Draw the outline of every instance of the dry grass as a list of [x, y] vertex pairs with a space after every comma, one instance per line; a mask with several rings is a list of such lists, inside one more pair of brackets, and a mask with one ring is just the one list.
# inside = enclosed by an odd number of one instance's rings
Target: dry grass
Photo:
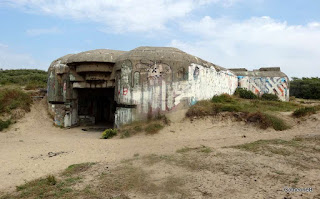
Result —
[[157, 133], [165, 127], [165, 126], [170, 125], [170, 122], [167, 117], [163, 116], [159, 116], [158, 118], [152, 120], [146, 121], [138, 121], [122, 126], [118, 131], [120, 135], [121, 138], [127, 138], [140, 133], [143, 133], [151, 135]]
[[282, 156], [287, 163], [295, 167], [306, 169], [320, 169], [320, 167], [317, 163], [318, 159], [320, 159], [320, 146], [319, 148], [320, 140], [320, 136], [311, 136], [309, 137], [299, 137], [288, 141], [284, 140], [277, 139], [273, 140], [261, 140], [254, 142], [236, 146], [232, 147], [234, 148], [249, 151], [254, 153], [268, 156], [272, 156], [277, 155]]
[[[151, 155], [141, 156], [135, 155], [133, 159], [129, 159], [114, 167], [106, 170], [104, 164], [98, 164], [94, 171], [100, 171], [93, 179], [82, 186], [86, 174], [93, 175], [90, 171], [91, 163], [72, 165], [65, 170], [59, 178], [51, 176], [32, 181], [18, 187], [16, 192], [2, 196], [1, 199], [10, 198], [128, 198], [132, 196], [147, 198], [192, 198], [203, 197], [220, 198], [215, 192], [225, 193], [226, 189], [212, 191], [212, 183], [216, 184], [220, 178], [225, 184], [233, 180], [238, 183], [242, 183], [241, 188], [263, 190], [270, 195], [270, 185], [296, 187], [307, 186], [304, 171], [320, 169], [318, 162], [314, 158], [320, 159], [320, 135], [298, 137], [289, 141], [277, 139], [273, 140], [262, 140], [237, 146], [215, 150], [205, 146], [191, 148], [185, 147], [170, 155]], [[168, 173], [171, 175], [158, 175], [159, 172]]]
[[311, 107], [306, 107], [300, 108], [294, 111], [292, 115], [297, 118], [303, 117], [309, 115], [315, 114], [318, 113], [316, 112], [320, 110], [320, 106], [313, 106]]
[[239, 121], [244, 121], [248, 123], [254, 123], [258, 124], [260, 128], [265, 129], [271, 127], [278, 131], [286, 130], [290, 128], [282, 119], [277, 117], [269, 113], [284, 111], [292, 111], [301, 106], [291, 102], [272, 101], [258, 100], [259, 99], [252, 100], [237, 98], [236, 96], [232, 96], [225, 94], [218, 96], [214, 96], [211, 101], [209, 100], [200, 101], [189, 109], [186, 114], [187, 117], [192, 118], [196, 117], [215, 116], [221, 112], [240, 113], [242, 114], [233, 114], [233, 116], [236, 116]]
[[79, 175], [81, 173], [86, 171], [90, 168], [95, 164], [97, 163], [88, 162], [90, 163], [85, 163], [70, 165], [62, 174], [62, 175], [67, 176]]

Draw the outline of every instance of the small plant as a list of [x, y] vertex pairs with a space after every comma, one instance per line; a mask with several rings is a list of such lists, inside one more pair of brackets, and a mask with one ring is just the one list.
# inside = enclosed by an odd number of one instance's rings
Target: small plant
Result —
[[0, 131], [2, 131], [4, 129], [9, 127], [12, 123], [10, 119], [5, 121], [4, 121], [0, 119]]
[[241, 88], [237, 88], [235, 92], [235, 95], [237, 95], [241, 98], [248, 99], [256, 99], [259, 97], [256, 95], [251, 91]]
[[102, 137], [100, 138], [104, 139], [108, 139], [113, 137], [117, 135], [117, 130], [115, 129], [107, 129], [102, 133]]
[[315, 114], [318, 108], [319, 107], [302, 107], [304, 108], [300, 108], [296, 110], [293, 112], [293, 116], [298, 118], [313, 114]]
[[273, 101], [279, 101], [279, 97], [277, 95], [273, 94], [264, 93], [261, 97], [262, 100]]
[[52, 186], [57, 184], [57, 181], [55, 177], [56, 176], [50, 175], [45, 179], [47, 180], [47, 184], [49, 185], [53, 185]]

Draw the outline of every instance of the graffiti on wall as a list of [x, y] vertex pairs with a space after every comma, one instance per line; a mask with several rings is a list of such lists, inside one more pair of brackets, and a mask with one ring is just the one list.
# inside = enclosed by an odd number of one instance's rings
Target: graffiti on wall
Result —
[[254, 77], [242, 76], [238, 76], [239, 83], [239, 87], [241, 88], [245, 88], [253, 92], [257, 95], [260, 96], [265, 93], [274, 94], [278, 96], [280, 100], [286, 101], [289, 99], [288, 78], [284, 77]]
[[[127, 118], [137, 117], [147, 115], [155, 115], [160, 112], [169, 111], [174, 109], [181, 104], [188, 105], [193, 105], [198, 101], [212, 98], [212, 96], [225, 93], [229, 94], [233, 94], [238, 85], [238, 79], [233, 73], [227, 70], [217, 71], [213, 66], [209, 67], [205, 67], [197, 64], [191, 64], [188, 68], [188, 72], [180, 68], [177, 72], [182, 74], [177, 74], [177, 81], [172, 81], [172, 72], [171, 68], [168, 64], [143, 61], [145, 62], [137, 64], [135, 69], [140, 71], [139, 84], [135, 83], [135, 73], [133, 74], [134, 78], [134, 86], [129, 89], [131, 93], [130, 95], [120, 95], [119, 103], [130, 104], [136, 105], [136, 110], [138, 114], [135, 116], [131, 115], [131, 117], [125, 114], [133, 114], [119, 108], [116, 120], [121, 121], [127, 120]], [[123, 70], [121, 75], [122, 75], [129, 70]]]

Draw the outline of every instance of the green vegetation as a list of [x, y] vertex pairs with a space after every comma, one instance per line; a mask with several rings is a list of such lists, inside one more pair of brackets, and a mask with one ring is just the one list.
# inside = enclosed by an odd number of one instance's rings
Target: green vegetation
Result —
[[264, 93], [261, 97], [262, 100], [273, 101], [279, 101], [279, 99], [277, 95], [273, 94]]
[[8, 113], [12, 110], [18, 108], [22, 109], [26, 111], [30, 111], [30, 106], [32, 102], [31, 96], [20, 89], [16, 88], [3, 88], [5, 89], [0, 89], [0, 114], [5, 112]]
[[249, 123], [254, 123], [258, 124], [261, 129], [266, 129], [270, 127], [274, 128], [275, 130], [280, 131], [286, 130], [290, 128], [283, 120], [273, 115], [272, 115], [266, 113], [256, 112], [254, 113], [250, 113], [246, 115], [246, 121]]
[[[248, 123], [256, 123], [263, 129], [271, 127], [278, 131], [286, 130], [286, 129], [290, 128], [283, 120], [270, 113], [274, 112], [291, 111], [298, 109], [302, 106], [291, 102], [285, 102], [274, 100], [274, 96], [269, 95], [264, 98], [264, 100], [260, 99], [245, 99], [234, 96], [224, 94], [219, 96], [215, 96], [210, 100], [206, 100], [200, 101], [188, 109], [186, 116], [191, 118], [196, 117], [215, 116], [219, 113], [224, 112], [237, 112], [242, 114], [236, 115], [239, 120], [245, 121]], [[268, 101], [269, 98], [272, 101]]]
[[62, 175], [67, 176], [69, 176], [78, 175], [78, 174], [88, 170], [90, 168], [97, 163], [89, 162], [88, 163], [74, 164], [69, 166], [62, 174]]
[[100, 138], [105, 139], [109, 139], [117, 135], [117, 130], [115, 129], [107, 129], [102, 133], [102, 137]]
[[314, 106], [312, 107], [303, 107], [298, 109], [294, 111], [292, 115], [295, 117], [299, 118], [302, 117], [313, 114], [316, 114], [317, 111], [320, 110], [320, 106]]
[[165, 127], [161, 124], [159, 123], [152, 123], [148, 125], [147, 126], [145, 129], [146, 134], [153, 134], [157, 133], [162, 129]]
[[152, 120], [146, 121], [136, 121], [132, 123], [122, 126], [118, 131], [120, 135], [121, 138], [126, 138], [130, 137], [139, 133], [151, 134], [155, 134], [157, 133], [165, 127], [165, 126], [170, 124], [170, 120], [166, 117], [162, 115], [159, 115], [158, 117]]
[[21, 69], [17, 70], [6, 70], [0, 71], [0, 85], [11, 85], [13, 84], [21, 86], [26, 86], [26, 89], [45, 88], [46, 88], [47, 80], [47, 73], [46, 71], [38, 70], [24, 69]]
[[247, 99], [256, 99], [259, 97], [256, 95], [251, 91], [241, 88], [237, 88], [235, 92], [235, 95], [239, 96], [240, 98]]
[[[0, 88], [0, 115], [6, 113], [10, 114], [12, 110], [17, 109], [21, 109], [27, 112], [30, 111], [30, 107], [32, 103], [32, 101], [31, 96], [27, 93], [23, 92], [21, 89], [8, 87], [9, 88]], [[0, 132], [4, 129], [9, 127], [14, 121], [11, 120], [13, 119], [4, 120], [4, 121], [0, 119]]]
[[311, 99], [320, 99], [320, 78], [291, 78], [293, 79], [290, 83], [290, 94], [291, 96], [295, 96], [296, 98]]
[[12, 121], [10, 119], [5, 121], [4, 121], [0, 119], [0, 131], [2, 131], [4, 129], [9, 127], [12, 123]]

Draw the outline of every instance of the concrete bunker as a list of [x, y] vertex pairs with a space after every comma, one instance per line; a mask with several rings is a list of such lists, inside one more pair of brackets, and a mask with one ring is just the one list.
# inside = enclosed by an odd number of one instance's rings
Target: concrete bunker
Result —
[[87, 51], [81, 53], [60, 58], [52, 63], [49, 69], [48, 90], [48, 95], [49, 109], [53, 112], [55, 123], [56, 125], [61, 126], [68, 127], [80, 125], [100, 125], [113, 127], [114, 123], [114, 114], [116, 109], [116, 105], [114, 99], [115, 88], [114, 67], [116, 58], [125, 52], [121, 51], [109, 50], [102, 49], [100, 50]]
[[286, 102], [289, 98], [289, 92], [288, 77], [277, 68], [262, 68], [258, 70], [250, 71], [243, 69], [226, 69], [174, 48], [166, 47], [139, 47], [128, 52], [104, 49], [88, 51], [72, 55], [67, 55], [52, 62], [49, 68], [48, 89], [48, 101], [49, 109], [54, 117], [54, 123], [58, 126], [68, 127], [80, 125], [100, 125], [117, 128], [123, 125], [135, 121], [151, 119], [160, 115], [187, 108], [201, 100], [211, 99], [215, 95], [226, 93], [232, 95], [238, 86], [252, 91], [258, 95], [265, 93], [274, 93], [282, 100]]

